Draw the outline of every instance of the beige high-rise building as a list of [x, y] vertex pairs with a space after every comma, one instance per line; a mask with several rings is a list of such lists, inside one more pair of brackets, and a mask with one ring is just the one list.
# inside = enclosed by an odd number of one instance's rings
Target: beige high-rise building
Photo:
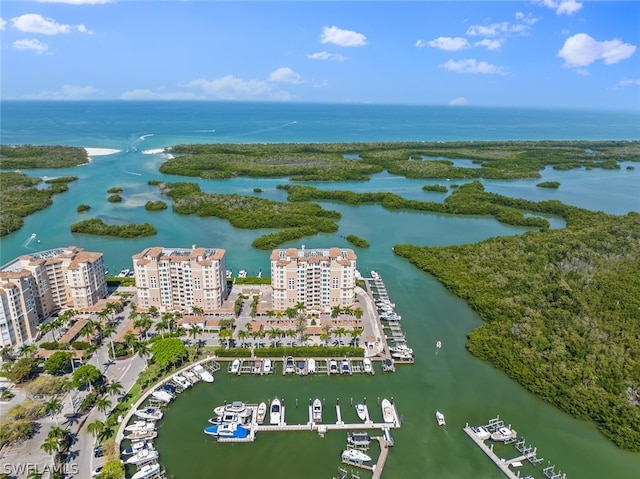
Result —
[[61, 309], [69, 308], [80, 310], [95, 304], [107, 295], [107, 290], [103, 262], [103, 257], [101, 253], [86, 252], [81, 248], [71, 246], [67, 248], [58, 248], [22, 256], [5, 265], [0, 268], [0, 345], [18, 345], [37, 337], [37, 325], [53, 313]]
[[225, 249], [197, 248], [195, 246], [190, 249], [156, 247], [148, 248], [132, 257], [135, 275], [139, 308], [144, 311], [154, 306], [160, 311], [172, 311], [176, 310], [189, 311], [196, 307], [206, 312], [211, 312], [221, 307], [227, 296]]
[[274, 250], [271, 255], [271, 283], [273, 291], [273, 303], [274, 309], [282, 311], [295, 306], [302, 302], [307, 310], [318, 310], [322, 312], [328, 312], [335, 306], [345, 307], [354, 305], [355, 299], [355, 290], [356, 256], [353, 250], [334, 247], [326, 249], [302, 249], [291, 248]]

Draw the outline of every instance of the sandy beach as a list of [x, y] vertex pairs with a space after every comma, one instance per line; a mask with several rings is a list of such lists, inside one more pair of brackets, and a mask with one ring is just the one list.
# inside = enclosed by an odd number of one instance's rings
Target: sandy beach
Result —
[[154, 149], [146, 150], [142, 151], [143, 154], [158, 154], [166, 152], [164, 148], [156, 148], [158, 149]]
[[85, 148], [86, 152], [89, 157], [110, 155], [121, 152], [122, 150], [115, 149], [101, 148]]

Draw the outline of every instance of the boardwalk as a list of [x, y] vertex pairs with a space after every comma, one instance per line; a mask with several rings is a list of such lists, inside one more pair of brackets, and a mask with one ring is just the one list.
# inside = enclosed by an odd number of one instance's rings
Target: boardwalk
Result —
[[467, 425], [464, 429], [465, 432], [480, 448], [498, 467], [508, 478], [513, 479], [517, 479], [520, 477], [520, 473], [516, 474], [509, 468], [509, 462], [504, 461], [496, 455], [493, 451], [493, 447], [488, 447], [483, 440], [482, 440], [475, 434], [471, 428]]

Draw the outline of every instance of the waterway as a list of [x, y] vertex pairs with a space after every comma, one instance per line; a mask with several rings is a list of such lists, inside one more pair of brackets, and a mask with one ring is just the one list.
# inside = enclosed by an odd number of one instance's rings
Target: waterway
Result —
[[[469, 307], [428, 275], [392, 254], [394, 244], [444, 245], [476, 242], [497, 235], [519, 234], [526, 229], [504, 226], [491, 218], [388, 211], [374, 204], [357, 207], [323, 201], [323, 206], [342, 212], [337, 234], [315, 236], [290, 244], [310, 247], [349, 246], [343, 236], [354, 233], [372, 243], [368, 250], [357, 249], [358, 267], [364, 272], [375, 269], [382, 275], [416, 356], [415, 365], [398, 367], [396, 374], [377, 373], [374, 377], [231, 377], [218, 372], [215, 384], [200, 384], [171, 404], [160, 426], [156, 444], [170, 477], [182, 479], [237, 477], [329, 479], [337, 474], [340, 450], [346, 445], [345, 434], [333, 431], [322, 438], [311, 432], [261, 433], [254, 444], [218, 444], [202, 432], [214, 407], [226, 400], [261, 401], [277, 396], [286, 400], [288, 423], [305, 422], [307, 400], [318, 396], [326, 400], [328, 420], [337, 397], [341, 400], [344, 414], [356, 418], [349, 405], [366, 397], [372, 411], [380, 397], [393, 397], [405, 424], [393, 433], [395, 444], [389, 455], [383, 477], [408, 479], [469, 477], [495, 479], [503, 476], [461, 430], [465, 423], [480, 424], [498, 414], [538, 449], [538, 455], [552, 461], [571, 478], [637, 478], [640, 471], [640, 455], [622, 452], [600, 435], [593, 424], [572, 418], [540, 400], [488, 364], [472, 357], [465, 349], [466, 335], [482, 321]], [[36, 170], [27, 172], [35, 176], [79, 176], [67, 193], [56, 196], [52, 206], [27, 218], [23, 229], [0, 239], [0, 263], [4, 264], [20, 254], [74, 244], [105, 255], [105, 265], [114, 273], [131, 266], [131, 255], [153, 245], [188, 247], [195, 245], [226, 248], [228, 266], [234, 270], [247, 269], [250, 275], [269, 271], [269, 252], [254, 250], [250, 243], [266, 231], [237, 230], [223, 220], [176, 215], [170, 210], [148, 213], [143, 206], [147, 200], [162, 199], [155, 187], [146, 184], [149, 179], [183, 180], [176, 177], [168, 178], [157, 173], [164, 156], [143, 154], [143, 150], [200, 138], [204, 133], [195, 133], [175, 119], [133, 125], [127, 111], [111, 123], [94, 112], [101, 107], [93, 105], [89, 109], [100, 121], [95, 125], [75, 112], [81, 126], [52, 120], [48, 110], [21, 123], [9, 115], [3, 119], [3, 143], [57, 143], [121, 149], [116, 155], [94, 157], [89, 165], [61, 170]], [[620, 170], [543, 171], [543, 179], [561, 182], [558, 191], [534, 187], [541, 180], [483, 181], [488, 191], [536, 200], [557, 199], [577, 206], [619, 214], [639, 210], [640, 167], [628, 171], [625, 163]], [[70, 234], [69, 224], [94, 215], [115, 222], [150, 222], [159, 229], [156, 237], [137, 240], [106, 239]], [[320, 188], [394, 192], [408, 198], [437, 201], [446, 195], [421, 191], [423, 184], [443, 181], [409, 180], [383, 173], [366, 182], [318, 184]], [[262, 188], [262, 197], [285, 200], [285, 193], [275, 188], [287, 179], [237, 179], [220, 181], [196, 180], [205, 191], [254, 195], [253, 188]], [[403, 139], [396, 130], [387, 135], [382, 125], [362, 135], [349, 131], [331, 136], [324, 129], [317, 141], [359, 141], [417, 139], [410, 131]], [[308, 132], [299, 137], [283, 136], [281, 128], [250, 136], [237, 135], [234, 141], [302, 141], [313, 136]], [[107, 188], [122, 186], [124, 201], [120, 204], [107, 203]], [[448, 420], [445, 428], [436, 427], [434, 410], [441, 410]], [[92, 205], [88, 215], [75, 212], [80, 202]], [[81, 105], [62, 105], [59, 109], [81, 109]], [[552, 218], [552, 227], [563, 227], [562, 221]], [[438, 352], [434, 345], [438, 339], [444, 344]], [[261, 124], [268, 129], [267, 112]]]

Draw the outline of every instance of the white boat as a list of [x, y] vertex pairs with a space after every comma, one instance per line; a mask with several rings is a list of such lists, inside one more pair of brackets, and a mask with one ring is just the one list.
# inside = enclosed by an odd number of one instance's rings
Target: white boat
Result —
[[317, 398], [313, 401], [312, 406], [312, 419], [314, 423], [321, 423], [322, 419], [322, 404], [321, 399]]
[[259, 424], [263, 424], [265, 419], [267, 408], [266, 404], [265, 402], [261, 402], [258, 406], [257, 411], [257, 415], [256, 419], [258, 423]]
[[281, 422], [281, 409], [282, 409], [280, 400], [277, 397], [272, 400], [270, 407], [270, 424], [275, 425], [279, 425]]
[[233, 374], [238, 374], [240, 370], [240, 364], [241, 364], [239, 359], [234, 359], [231, 365], [230, 373]]
[[395, 417], [393, 405], [391, 403], [388, 399], [384, 398], [381, 402], [382, 416], [383, 414], [383, 421], [386, 423], [395, 423]]
[[446, 424], [444, 414], [439, 411], [436, 411], [435, 415], [437, 422], [439, 426], [443, 426]]
[[184, 377], [179, 374], [175, 374], [172, 378], [173, 381], [178, 385], [184, 389], [190, 388], [192, 384]]
[[295, 362], [292, 356], [288, 356], [285, 360], [285, 373], [287, 374], [291, 374], [295, 372]]
[[157, 437], [157, 432], [153, 430], [145, 430], [137, 432], [133, 432], [125, 436], [123, 438], [132, 441], [148, 440], [153, 439]]
[[472, 430], [477, 437], [481, 440], [483, 441], [487, 439], [491, 436], [490, 432], [487, 430], [482, 426], [478, 426], [476, 427], [472, 427]]
[[205, 369], [202, 365], [197, 365], [192, 368], [193, 372], [197, 374], [200, 378], [202, 380], [206, 382], [210, 382], [210, 383], [214, 381], [214, 379], [211, 373]]
[[135, 454], [144, 449], [148, 449], [152, 448], [152, 444], [146, 441], [138, 441], [132, 443], [131, 447], [127, 448], [122, 451], [122, 455], [126, 456], [130, 456]]
[[183, 371], [182, 375], [192, 384], [195, 384], [200, 381], [200, 377], [195, 373], [191, 371]]
[[395, 353], [400, 353], [412, 355], [413, 353], [413, 349], [409, 347], [405, 344], [399, 344], [397, 345], [389, 348], [389, 350], [392, 354]]
[[272, 364], [270, 359], [265, 359], [263, 365], [263, 370], [264, 374], [267, 374], [271, 373], [272, 368]]
[[154, 420], [154, 421], [162, 419], [163, 413], [160, 408], [154, 407], [149, 406], [135, 411], [133, 414], [142, 419], [149, 420]]
[[174, 397], [168, 391], [162, 390], [156, 390], [151, 393], [154, 398], [162, 402], [167, 403], [171, 402], [172, 401]]
[[348, 359], [346, 358], [345, 358], [342, 360], [341, 369], [342, 374], [350, 374], [350, 363]]
[[147, 479], [160, 472], [160, 464], [156, 463], [154, 464], [148, 464], [144, 465], [133, 475], [131, 479]]
[[501, 427], [491, 435], [491, 439], [495, 441], [500, 441], [504, 442], [508, 441], [517, 437], [516, 431], [509, 428], [509, 427], [504, 426]]
[[338, 367], [337, 362], [335, 359], [331, 359], [329, 363], [329, 370], [330, 374], [337, 374], [338, 372]]
[[204, 429], [205, 434], [211, 435], [215, 437], [228, 438], [232, 437], [241, 438], [245, 438], [249, 435], [249, 430], [243, 427], [237, 423], [227, 423], [223, 424], [210, 426]]
[[237, 423], [244, 421], [242, 417], [235, 413], [224, 412], [220, 415], [217, 415], [209, 419], [208, 422], [212, 424]]
[[439, 339], [436, 343], [436, 348], [439, 349], [442, 347], [442, 343]]
[[356, 433], [349, 434], [347, 440], [348, 444], [353, 446], [360, 447], [368, 446], [371, 441], [371, 437], [365, 432], [360, 432]]
[[135, 422], [125, 427], [125, 431], [135, 433], [151, 431], [155, 430], [155, 423], [147, 421], [135, 421]]
[[261, 360], [257, 360], [254, 362], [253, 369], [253, 373], [256, 374], [261, 374], [262, 372], [262, 362]]
[[309, 374], [314, 374], [316, 371], [316, 366], [315, 359], [313, 358], [309, 358], [307, 361], [307, 370]]
[[222, 406], [219, 406], [214, 409], [214, 413], [219, 416], [224, 415], [222, 414], [228, 413], [237, 414], [243, 416], [247, 416], [245, 415], [251, 411], [246, 408], [246, 404], [241, 401], [233, 401], [232, 403], [226, 404]]
[[140, 464], [152, 461], [157, 459], [159, 455], [158, 454], [157, 450], [152, 448], [147, 449], [143, 449], [139, 451], [133, 455], [124, 462], [127, 464]]
[[371, 461], [371, 457], [361, 451], [357, 449], [346, 449], [342, 451], [341, 456], [343, 460], [354, 462], [360, 462], [358, 463], [364, 462]]
[[371, 277], [374, 279], [378, 279], [379, 277], [378, 273], [374, 270], [372, 270], [371, 273]]
[[125, 269], [127, 268], [123, 269], [122, 269], [120, 273], [116, 276], [119, 278], [124, 278], [128, 276], [130, 272], [130, 269]]
[[361, 403], [355, 405], [355, 409], [358, 416], [362, 421], [366, 421], [367, 417], [367, 407], [363, 404], [359, 404]]
[[367, 358], [364, 358], [363, 361], [364, 372], [368, 374], [372, 374], [373, 372], [372, 364], [371, 359]]
[[410, 360], [414, 359], [413, 354], [405, 351], [396, 351], [391, 353], [392, 358], [400, 360]]

